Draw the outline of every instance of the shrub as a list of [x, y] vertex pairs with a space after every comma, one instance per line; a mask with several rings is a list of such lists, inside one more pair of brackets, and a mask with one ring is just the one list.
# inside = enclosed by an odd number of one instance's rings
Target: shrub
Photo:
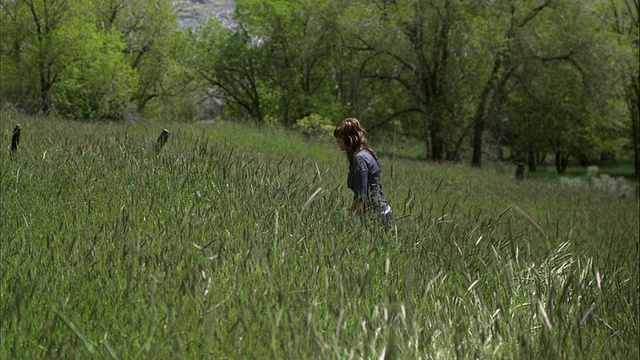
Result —
[[326, 136], [331, 135], [334, 128], [333, 123], [329, 119], [317, 114], [311, 114], [303, 118], [297, 120], [294, 126], [294, 128], [300, 131], [304, 134], [309, 137], [322, 137]]

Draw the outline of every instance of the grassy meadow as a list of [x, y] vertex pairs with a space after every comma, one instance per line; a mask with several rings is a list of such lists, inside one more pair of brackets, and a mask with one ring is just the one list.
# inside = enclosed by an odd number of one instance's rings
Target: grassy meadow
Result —
[[[64, 358], [131, 359], [319, 358], [352, 359], [551, 358], [637, 359], [639, 355], [639, 205], [632, 191], [621, 194], [591, 188], [565, 186], [554, 180], [514, 180], [512, 169], [480, 168], [383, 157], [384, 190], [398, 220], [389, 234], [375, 221], [353, 217], [347, 212], [352, 194], [346, 186], [347, 161], [331, 139], [312, 141], [283, 130], [229, 124], [90, 124], [3, 115], [0, 133], [1, 255], [0, 289], [1, 319], [0, 359]], [[11, 157], [9, 149], [14, 124], [23, 125], [19, 150]], [[156, 154], [154, 144], [164, 126], [172, 132], [165, 147]]]

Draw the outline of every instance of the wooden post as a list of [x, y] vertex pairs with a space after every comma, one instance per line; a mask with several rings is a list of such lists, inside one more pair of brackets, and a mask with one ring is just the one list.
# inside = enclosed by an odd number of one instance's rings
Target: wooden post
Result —
[[525, 163], [518, 163], [515, 174], [517, 180], [523, 180], [524, 178]]
[[159, 152], [166, 143], [168, 139], [170, 133], [169, 132], [167, 129], [163, 129], [163, 130], [157, 140], [156, 145], [156, 152]]
[[14, 154], [16, 150], [17, 151], [19, 143], [20, 138], [21, 126], [20, 124], [17, 124], [14, 129], [13, 132], [11, 146], [11, 154]]

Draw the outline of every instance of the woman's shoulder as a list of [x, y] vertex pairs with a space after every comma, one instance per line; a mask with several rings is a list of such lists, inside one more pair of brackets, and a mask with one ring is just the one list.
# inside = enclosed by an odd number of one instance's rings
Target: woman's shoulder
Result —
[[363, 149], [354, 154], [354, 160], [357, 162], [373, 163], [377, 163], [375, 158], [370, 152], [365, 149]]
[[373, 157], [371, 153], [365, 149], [361, 150], [360, 150], [354, 154], [354, 158], [366, 159], [371, 158]]

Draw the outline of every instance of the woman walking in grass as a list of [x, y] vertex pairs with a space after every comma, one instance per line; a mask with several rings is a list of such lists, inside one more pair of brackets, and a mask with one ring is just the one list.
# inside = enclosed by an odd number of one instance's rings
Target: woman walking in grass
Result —
[[348, 118], [337, 125], [334, 131], [334, 136], [341, 150], [345, 151], [349, 164], [349, 171], [347, 179], [347, 186], [354, 192], [354, 201], [351, 207], [352, 213], [359, 214], [374, 212], [380, 214], [384, 224], [385, 230], [389, 230], [393, 215], [389, 204], [383, 195], [381, 176], [381, 168], [379, 159], [374, 150], [370, 148], [364, 135], [365, 131], [358, 120], [354, 118]]

